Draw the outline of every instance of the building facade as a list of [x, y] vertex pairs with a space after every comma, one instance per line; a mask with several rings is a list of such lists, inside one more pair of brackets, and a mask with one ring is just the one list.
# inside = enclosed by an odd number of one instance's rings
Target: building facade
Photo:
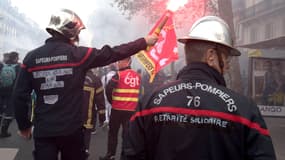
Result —
[[247, 93], [244, 93], [255, 99], [261, 110], [263, 115], [272, 116], [278, 116], [285, 117], [285, 41], [285, 0], [233, 0], [234, 4], [234, 20], [235, 24], [237, 45], [243, 53], [240, 59], [241, 69], [247, 88]]
[[19, 13], [17, 8], [11, 6], [11, 4], [10, 0], [0, 0], [0, 60], [2, 60], [3, 54], [3, 53], [13, 51], [18, 51], [20, 54], [20, 59], [22, 59], [28, 50], [30, 50], [42, 43], [47, 34], [41, 29], [39, 27], [36, 23], [29, 19], [24, 15]]

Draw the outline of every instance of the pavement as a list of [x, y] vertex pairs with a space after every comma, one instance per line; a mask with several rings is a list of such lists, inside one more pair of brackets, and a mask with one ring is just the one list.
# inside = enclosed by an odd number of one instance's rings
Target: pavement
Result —
[[[0, 139], [0, 160], [32, 160], [33, 140], [26, 140], [20, 137], [16, 134], [17, 128], [14, 120], [10, 128], [10, 132], [12, 133], [12, 137]], [[266, 122], [272, 138], [277, 157], [277, 160], [285, 160], [285, 151], [284, 153], [285, 145], [285, 117], [283, 118], [265, 118]], [[100, 156], [104, 156], [106, 152], [107, 146], [107, 131], [99, 128], [96, 134], [92, 136], [90, 147], [90, 155], [89, 160], [98, 160]], [[119, 138], [116, 159], [119, 159], [119, 155], [121, 146], [121, 138]]]
[[6, 160], [14, 160], [18, 151], [18, 148], [0, 148], [0, 155], [1, 159]]
[[[33, 150], [33, 140], [26, 140], [17, 135], [17, 128], [16, 123], [17, 122], [13, 121], [9, 129], [12, 134], [12, 136], [8, 138], [1, 138], [0, 141], [0, 160], [33, 160], [32, 152]], [[108, 131], [107, 130], [103, 130], [99, 127], [96, 134], [91, 136], [90, 151], [90, 155], [89, 160], [99, 160], [99, 156], [104, 156], [106, 152], [107, 148], [107, 135]], [[119, 138], [116, 159], [119, 159], [119, 156], [121, 144], [121, 138]]]

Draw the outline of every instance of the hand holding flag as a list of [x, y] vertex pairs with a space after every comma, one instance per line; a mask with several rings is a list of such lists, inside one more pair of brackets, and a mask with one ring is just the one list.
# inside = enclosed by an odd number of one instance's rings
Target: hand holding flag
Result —
[[135, 55], [138, 60], [144, 67], [150, 75], [150, 82], [152, 82], [153, 81], [156, 74], [158, 72], [164, 67], [170, 63], [178, 59], [178, 52], [176, 39], [176, 35], [174, 30], [173, 17], [173, 12], [177, 10], [179, 7], [184, 6], [187, 2], [187, 0], [169, 0], [168, 4], [167, 5], [167, 10], [161, 18], [156, 24], [149, 34], [150, 35], [156, 34], [159, 38], [157, 42], [153, 47], [148, 46], [147, 51], [143, 51]]
[[154, 34], [150, 35], [149, 35], [145, 37], [145, 38], [147, 45], [148, 46], [152, 46], [156, 43], [158, 39], [158, 35]]
[[162, 69], [164, 67], [175, 60], [178, 59], [177, 47], [176, 36], [172, 19], [173, 13], [170, 11], [166, 11], [165, 13], [153, 28], [149, 34], [150, 35], [155, 35], [159, 36], [157, 41], [153, 47], [149, 46], [147, 50], [148, 51], [143, 51], [135, 55], [137, 59], [138, 57], [138, 61], [143, 65], [146, 70], [150, 75], [150, 82], [152, 82], [154, 78], [156, 73]]

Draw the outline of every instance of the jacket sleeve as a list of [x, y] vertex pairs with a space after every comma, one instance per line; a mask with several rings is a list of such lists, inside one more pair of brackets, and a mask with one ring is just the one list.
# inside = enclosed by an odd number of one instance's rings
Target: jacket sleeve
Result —
[[95, 91], [94, 100], [93, 102], [96, 106], [98, 110], [97, 112], [99, 115], [99, 125], [102, 125], [105, 120], [105, 103], [104, 90], [101, 80], [98, 76], [95, 75], [94, 78], [94, 83]]
[[107, 99], [108, 100], [111, 105], [112, 103], [112, 93], [114, 88], [116, 88], [119, 80], [119, 75], [117, 74], [119, 73], [115, 74], [107, 84], [105, 88], [105, 91]]
[[31, 81], [32, 75], [26, 69], [25, 65], [23, 64], [20, 69], [19, 74], [16, 80], [16, 82], [14, 88], [13, 96], [15, 109], [15, 117], [18, 124], [18, 128], [21, 130], [24, 130], [31, 127], [32, 125], [29, 115], [29, 104], [31, 97], [32, 87]]
[[142, 50], [144, 50], [148, 47], [144, 38], [140, 38], [136, 40], [128, 43], [123, 44], [113, 47], [106, 45], [104, 46], [100, 49], [93, 48], [79, 47], [80, 53], [84, 54], [83, 61], [84, 59], [84, 68], [87, 69], [97, 67], [105, 66], [117, 61], [118, 61], [131, 56], [137, 53]]
[[105, 111], [105, 106], [104, 93], [104, 89], [101, 81], [99, 77], [96, 77], [95, 84], [95, 95], [94, 102], [96, 105], [98, 109], [99, 115], [101, 111]]
[[247, 136], [246, 140], [247, 154], [247, 158], [245, 159], [256, 160], [276, 160], [276, 157], [271, 137], [270, 136], [264, 120], [257, 106], [254, 102], [251, 102], [251, 106], [250, 106], [253, 110], [252, 114], [251, 121], [256, 123], [260, 125], [260, 129], [256, 130], [254, 129], [250, 129]]

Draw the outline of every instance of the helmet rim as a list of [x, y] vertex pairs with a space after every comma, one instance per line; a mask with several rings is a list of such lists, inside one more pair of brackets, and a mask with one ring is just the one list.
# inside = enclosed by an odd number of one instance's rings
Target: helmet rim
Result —
[[230, 51], [229, 55], [236, 56], [240, 56], [241, 54], [237, 49], [233, 47], [233, 41], [232, 37], [230, 33], [229, 27], [225, 21], [219, 17], [215, 16], [206, 16], [197, 20], [192, 26], [190, 30], [188, 35], [180, 38], [179, 37], [178, 42], [182, 43], [186, 43], [192, 40], [207, 41], [205, 42], [216, 43], [222, 45], [230, 49]]

